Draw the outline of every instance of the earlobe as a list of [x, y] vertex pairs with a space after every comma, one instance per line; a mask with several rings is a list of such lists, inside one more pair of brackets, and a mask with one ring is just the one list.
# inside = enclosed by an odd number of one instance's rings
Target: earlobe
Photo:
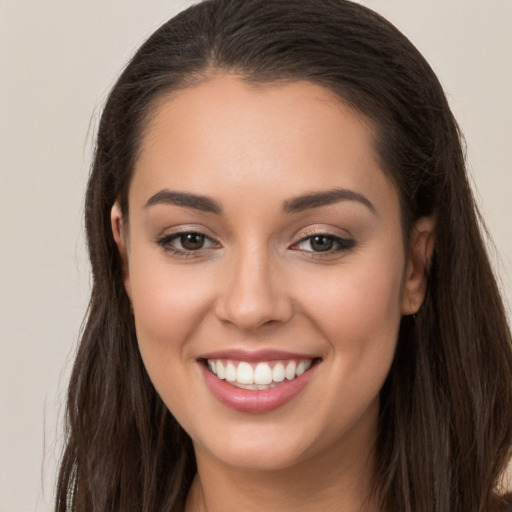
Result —
[[129, 275], [128, 261], [127, 238], [126, 228], [123, 219], [123, 217], [119, 203], [116, 200], [111, 210], [111, 224], [113, 237], [117, 246], [121, 261], [123, 275], [123, 279], [126, 291], [129, 297], [131, 298], [131, 293]]
[[402, 315], [411, 315], [416, 313], [423, 302], [425, 296], [427, 284], [427, 273], [429, 269], [433, 254], [434, 248], [434, 234], [435, 222], [432, 217], [423, 217], [417, 221], [412, 231], [410, 241], [408, 257], [405, 271], [401, 310]]

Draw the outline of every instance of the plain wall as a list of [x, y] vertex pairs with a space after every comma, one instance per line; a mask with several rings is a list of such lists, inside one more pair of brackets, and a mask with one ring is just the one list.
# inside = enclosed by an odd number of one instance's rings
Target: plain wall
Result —
[[[63, 406], [66, 386], [82, 318], [88, 302], [89, 272], [83, 238], [82, 204], [95, 128], [101, 106], [114, 79], [138, 44], [165, 20], [190, 2], [153, 0], [22, 0], [0, 0], [0, 512], [51, 511], [56, 468], [61, 446]], [[478, 201], [501, 258], [499, 265], [504, 293], [512, 302], [512, 205], [512, 73], [509, 56], [512, 49], [512, 0], [367, 0], [362, 2], [388, 17], [413, 41], [439, 75], [467, 139], [469, 167], [473, 176]]]

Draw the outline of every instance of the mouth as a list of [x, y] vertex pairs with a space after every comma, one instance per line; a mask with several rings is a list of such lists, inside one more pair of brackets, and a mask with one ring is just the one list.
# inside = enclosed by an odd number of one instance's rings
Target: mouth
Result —
[[306, 359], [299, 359], [271, 361], [264, 361], [256, 363], [245, 361], [218, 359], [206, 359], [204, 360], [210, 372], [217, 376], [218, 379], [224, 380], [232, 385], [241, 389], [256, 390], [264, 390], [271, 389], [280, 384], [292, 381], [299, 377], [311, 368], [312, 364], [318, 359], [311, 358]]
[[236, 351], [228, 351], [205, 355], [198, 359], [205, 381], [212, 394], [222, 403], [232, 409], [242, 412], [250, 412], [254, 413], [270, 411], [279, 408], [287, 403], [300, 393], [311, 379], [322, 360], [322, 358], [281, 352], [270, 352], [248, 353]]

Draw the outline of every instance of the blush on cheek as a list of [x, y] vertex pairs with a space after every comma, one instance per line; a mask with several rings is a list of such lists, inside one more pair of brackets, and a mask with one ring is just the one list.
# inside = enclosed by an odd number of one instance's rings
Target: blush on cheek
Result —
[[201, 317], [209, 300], [208, 293], [209, 288], [205, 283], [204, 277], [198, 271], [192, 273], [192, 269], [184, 269], [167, 261], [160, 255], [151, 258], [141, 251], [141, 255], [135, 255], [131, 283], [133, 307], [137, 327], [141, 337], [141, 342], [150, 342], [156, 346], [161, 345], [166, 346], [178, 340], [186, 340], [189, 332], [201, 321]]
[[389, 324], [391, 319], [395, 316], [398, 324], [400, 316], [401, 271], [391, 272], [389, 267], [378, 273], [369, 266], [367, 268], [351, 269], [339, 276], [339, 279], [332, 279], [327, 285], [311, 287], [308, 300], [311, 310], [315, 309], [322, 318], [329, 319], [328, 323], [334, 327], [346, 329], [351, 325], [355, 332], [360, 332], [374, 327], [378, 329]]

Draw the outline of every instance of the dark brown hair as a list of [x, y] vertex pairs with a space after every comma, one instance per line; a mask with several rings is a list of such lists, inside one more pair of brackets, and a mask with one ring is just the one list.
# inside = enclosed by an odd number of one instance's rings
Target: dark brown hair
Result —
[[89, 309], [69, 387], [67, 415], [68, 438], [58, 481], [56, 509], [85, 512], [132, 511], [181, 511], [196, 468], [191, 441], [166, 408], [150, 382], [139, 354], [133, 318], [123, 284], [121, 265], [110, 227], [110, 209], [118, 199], [124, 215], [128, 214], [127, 193], [142, 134], [157, 100], [218, 70], [232, 72], [253, 83], [306, 80], [328, 88], [374, 123], [376, 130], [376, 147], [383, 168], [397, 186], [401, 202], [404, 234], [406, 241], [414, 221], [424, 215], [436, 216], [435, 251], [429, 272], [427, 296], [415, 319], [403, 317], [394, 362], [382, 391], [375, 493], [383, 510], [397, 512], [485, 512], [512, 509], [512, 499], [500, 492], [499, 481], [509, 460], [512, 437], [512, 358], [510, 330], [482, 238], [480, 220], [468, 182], [458, 128], [436, 76], [418, 51], [396, 28], [373, 11], [346, 0], [208, 0], [186, 10], [162, 26], [140, 48], [113, 87], [101, 117], [93, 166], [87, 191], [85, 213], [93, 286]]

